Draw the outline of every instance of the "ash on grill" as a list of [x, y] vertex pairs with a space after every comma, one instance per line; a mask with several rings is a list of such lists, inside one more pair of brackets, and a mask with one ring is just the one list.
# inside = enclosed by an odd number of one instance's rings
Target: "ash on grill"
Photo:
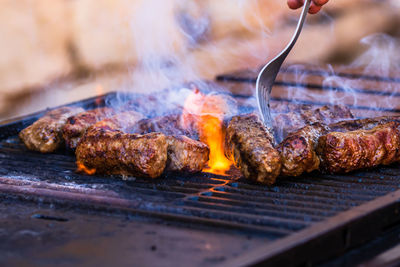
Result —
[[[112, 213], [127, 216], [131, 219], [139, 217], [141, 222], [144, 217], [151, 222], [171, 224], [175, 227], [186, 231], [184, 236], [195, 242], [199, 238], [193, 235], [193, 227], [213, 235], [228, 234], [235, 242], [224, 242], [225, 249], [222, 253], [216, 245], [213, 249], [214, 255], [224, 255], [213, 263], [223, 262], [230, 266], [230, 260], [238, 260], [232, 265], [247, 265], [255, 263], [268, 263], [272, 266], [292, 264], [310, 265], [354, 247], [375, 237], [399, 222], [398, 209], [398, 188], [400, 180], [398, 165], [385, 166], [341, 175], [330, 175], [317, 173], [305, 174], [299, 177], [279, 178], [275, 186], [265, 187], [247, 182], [234, 171], [228, 176], [201, 173], [186, 175], [179, 173], [164, 174], [162, 179], [152, 180], [137, 177], [135, 181], [123, 181], [95, 175], [89, 176], [75, 172], [75, 158], [70, 152], [60, 149], [51, 155], [28, 151], [17, 139], [17, 133], [38, 119], [39, 115], [34, 115], [2, 126], [0, 148], [0, 196], [5, 199], [20, 199], [64, 207], [88, 210], [92, 213], [108, 214]], [[315, 108], [324, 106], [324, 102], [305, 100], [292, 101], [283, 97], [278, 99], [274, 96], [272, 103], [277, 115], [286, 113], [301, 108], [301, 104], [310, 104]], [[254, 99], [242, 94], [233, 96], [238, 104], [239, 114], [254, 112]], [[366, 110], [375, 116], [384, 115], [394, 115], [395, 109], [388, 110], [349, 105], [353, 114], [358, 115]], [[255, 236], [263, 241], [259, 243], [249, 241], [253, 246], [239, 251], [231, 246]], [[211, 263], [207, 259], [211, 252], [201, 249], [189, 255], [198, 262]], [[87, 110], [96, 108], [94, 99], [83, 101], [79, 104]], [[240, 88], [239, 92], [245, 92], [247, 84], [235, 83]], [[308, 250], [308, 246], [321, 248], [317, 254], [314, 249]], [[154, 114], [148, 117], [164, 116], [169, 114]], [[177, 260], [166, 258], [159, 260], [173, 262]], [[101, 98], [103, 103], [111, 103], [105, 98]], [[295, 253], [297, 257], [290, 257], [288, 253]], [[144, 101], [145, 97], [132, 98]], [[353, 210], [361, 204], [360, 210]], [[172, 248], [168, 247], [164, 248], [167, 252]], [[233, 254], [225, 254], [228, 249]], [[224, 82], [229, 88], [230, 82]], [[111, 93], [110, 98], [116, 97]], [[163, 249], [161, 244], [157, 248]]]

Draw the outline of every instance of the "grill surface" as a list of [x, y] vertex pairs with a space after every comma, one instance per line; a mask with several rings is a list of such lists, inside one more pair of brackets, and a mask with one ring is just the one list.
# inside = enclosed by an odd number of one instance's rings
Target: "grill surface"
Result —
[[[244, 242], [242, 237], [254, 237], [247, 247], [225, 257], [210, 262], [201, 257], [208, 253], [193, 253], [192, 257], [197, 264], [233, 264], [237, 265], [258, 263], [262, 262], [272, 264], [282, 263], [301, 264], [308, 262], [318, 262], [368, 240], [385, 231], [400, 220], [399, 209], [400, 165], [395, 165], [352, 173], [348, 175], [324, 175], [317, 173], [308, 174], [297, 178], [280, 178], [275, 186], [269, 187], [252, 184], [242, 178], [237, 170], [232, 170], [230, 176], [219, 176], [211, 174], [201, 174], [186, 176], [179, 174], [169, 174], [159, 179], [153, 180], [138, 178], [131, 180], [123, 180], [118, 177], [87, 176], [75, 173], [75, 158], [72, 152], [62, 151], [55, 154], [40, 154], [29, 151], [18, 140], [17, 133], [44, 113], [38, 113], [3, 125], [0, 132], [0, 195], [3, 201], [16, 201], [30, 201], [48, 204], [101, 214], [123, 216], [144, 220], [148, 223], [167, 222], [175, 227], [203, 232], [205, 236], [209, 233], [225, 234], [238, 237], [239, 242]], [[236, 74], [235, 79], [230, 76], [219, 77], [227, 87], [232, 86], [232, 80], [247, 83], [252, 82], [242, 74]], [[99, 99], [89, 99], [78, 103], [87, 108], [94, 107]], [[225, 252], [232, 245], [225, 243], [226, 249], [214, 248], [214, 252]], [[237, 96], [238, 101], [248, 102], [246, 95]], [[46, 219], [47, 215], [35, 214], [33, 218]], [[243, 105], [242, 110], [252, 110], [249, 106]], [[373, 108], [372, 111], [385, 112], [385, 110]], [[290, 101], [277, 98], [273, 101]], [[322, 104], [312, 100], [315, 105]]]

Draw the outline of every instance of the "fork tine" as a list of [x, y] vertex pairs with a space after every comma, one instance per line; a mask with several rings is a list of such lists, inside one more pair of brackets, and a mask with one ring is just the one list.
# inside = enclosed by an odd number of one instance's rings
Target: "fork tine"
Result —
[[284, 61], [296, 42], [299, 36], [312, 0], [306, 0], [295, 32], [291, 40], [282, 52], [267, 64], [264, 67], [260, 72], [257, 79], [256, 88], [256, 93], [259, 111], [261, 116], [264, 123], [268, 128], [272, 129], [272, 119], [270, 111], [270, 107], [269, 103], [272, 86], [275, 80], [281, 66]]

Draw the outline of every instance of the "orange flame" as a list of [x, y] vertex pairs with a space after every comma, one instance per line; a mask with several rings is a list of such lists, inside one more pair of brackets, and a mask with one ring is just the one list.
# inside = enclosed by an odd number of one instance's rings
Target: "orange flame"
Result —
[[102, 85], [100, 84], [98, 84], [95, 89], [96, 92], [96, 96], [100, 96], [98, 97], [97, 97], [95, 101], [96, 105], [100, 105], [102, 101], [102, 97], [99, 97], [104, 94], [104, 89]]
[[200, 138], [200, 140], [208, 145], [210, 149], [208, 168], [203, 169], [203, 172], [208, 172], [221, 175], [225, 175], [233, 163], [224, 156], [224, 143], [225, 133], [223, 127], [223, 118], [228, 109], [228, 107], [225, 101], [221, 96], [215, 95], [203, 95], [200, 91], [196, 90], [186, 99], [185, 103], [183, 117], [183, 121], [184, 125], [188, 125], [188, 120], [192, 120], [196, 117]]
[[96, 170], [95, 168], [92, 169], [88, 168], [83, 164], [77, 161], [76, 163], [77, 165], [77, 172], [83, 172], [89, 175], [91, 175], [95, 174]]

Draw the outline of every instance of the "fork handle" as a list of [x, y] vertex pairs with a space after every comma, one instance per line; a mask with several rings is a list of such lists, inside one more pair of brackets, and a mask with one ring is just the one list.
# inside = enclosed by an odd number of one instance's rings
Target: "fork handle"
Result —
[[299, 37], [306, 18], [308, 11], [309, 11], [312, 0], [305, 0], [305, 2], [303, 6], [302, 12], [296, 28], [295, 33], [290, 41], [287, 46], [283, 53], [286, 54], [285, 57], [287, 56], [294, 46], [298, 38]]

